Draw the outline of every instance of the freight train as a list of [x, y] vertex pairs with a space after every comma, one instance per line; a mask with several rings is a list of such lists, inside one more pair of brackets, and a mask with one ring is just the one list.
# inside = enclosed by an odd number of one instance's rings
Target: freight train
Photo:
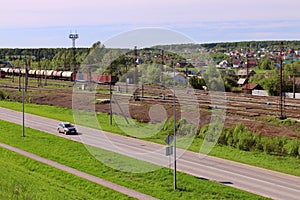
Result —
[[[46, 79], [44, 78], [56, 80], [73, 81], [83, 81], [81, 82], [88, 81], [92, 81], [96, 83], [103, 84], [108, 84], [110, 83], [115, 84], [117, 81], [117, 77], [108, 75], [90, 74], [78, 73], [70, 71], [66, 71], [46, 70], [28, 70], [27, 75], [28, 73], [28, 77], [35, 78], [39, 78]], [[16, 68], [4, 67], [5, 68], [0, 68], [1, 73], [1, 77], [3, 78], [7, 75], [8, 76], [18, 76], [27, 74], [25, 69]]]

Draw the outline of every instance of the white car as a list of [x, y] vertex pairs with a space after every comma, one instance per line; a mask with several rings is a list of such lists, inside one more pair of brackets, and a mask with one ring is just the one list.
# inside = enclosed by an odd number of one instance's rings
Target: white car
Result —
[[67, 122], [60, 122], [58, 125], [57, 131], [60, 133], [63, 133], [67, 135], [68, 134], [77, 134], [77, 131], [75, 127], [71, 123]]

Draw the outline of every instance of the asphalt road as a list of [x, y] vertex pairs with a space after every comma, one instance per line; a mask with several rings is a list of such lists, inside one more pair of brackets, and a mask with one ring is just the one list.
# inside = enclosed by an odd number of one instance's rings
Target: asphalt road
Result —
[[[187, 151], [177, 150], [177, 170], [202, 178], [211, 180], [260, 195], [274, 199], [292, 200], [296, 200], [300, 199], [300, 178], [264, 169], [226, 160]], [[161, 166], [169, 167], [169, 159], [165, 154], [165, 148], [166, 146], [144, 141], [138, 139], [126, 137], [80, 126], [76, 126], [80, 133], [79, 135], [63, 135], [56, 132], [58, 121], [29, 114], [25, 114], [25, 126], [26, 126], [59, 136], [87, 144], [92, 146], [111, 151]], [[126, 171], [139, 172], [147, 171], [156, 169], [151, 165], [139, 168], [135, 162], [126, 161], [127, 163], [119, 165], [122, 159], [113, 163], [113, 159], [107, 159], [106, 156], [100, 155], [98, 151], [93, 148], [87, 147], [90, 151], [93, 154], [100, 160], [111, 167]], [[0, 119], [19, 124], [22, 124], [22, 113], [2, 108], [0, 108]], [[177, 183], [180, 184], [180, 179]]]

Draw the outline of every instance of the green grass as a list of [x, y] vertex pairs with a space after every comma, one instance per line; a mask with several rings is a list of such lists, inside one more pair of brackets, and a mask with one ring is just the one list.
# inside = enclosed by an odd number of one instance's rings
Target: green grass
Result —
[[[0, 141], [5, 143], [49, 159], [85, 172], [116, 183], [150, 195], [162, 199], [265, 199], [256, 195], [206, 180], [197, 178], [183, 173], [178, 172], [178, 190], [174, 192], [172, 187], [173, 176], [168, 169], [163, 168], [152, 172], [144, 173], [131, 173], [118, 171], [110, 168], [100, 162], [89, 153], [83, 144], [72, 141], [49, 134], [28, 128], [25, 129], [26, 133], [26, 137], [20, 137], [21, 126], [6, 122], [0, 120]], [[25, 158], [18, 158], [16, 168], [24, 165], [35, 171], [42, 169], [33, 164], [28, 163]], [[30, 178], [26, 183], [27, 176], [20, 175], [19, 185], [32, 185], [35, 180]], [[65, 174], [58, 174], [58, 180], [64, 180], [73, 182], [73, 178], [67, 178], [71, 175]], [[71, 189], [66, 191], [60, 190], [61, 184], [51, 186], [58, 193], [72, 193]], [[76, 184], [76, 191], [81, 192], [93, 186], [80, 186], [81, 182]], [[15, 184], [4, 181], [2, 184], [6, 185], [9, 194]], [[48, 173], [43, 171], [40, 175], [48, 178]], [[106, 156], [117, 156], [113, 153], [107, 152]], [[137, 166], [144, 163], [141, 161], [136, 161]], [[33, 174], [32, 178], [43, 179]], [[7, 158], [3, 157], [1, 162], [6, 162]], [[50, 172], [50, 177], [57, 173]], [[61, 195], [54, 192], [54, 195]], [[106, 152], [103, 150], [98, 150], [101, 152]], [[116, 199], [114, 197], [107, 199]]]
[[[73, 87], [73, 82], [69, 81], [65, 81], [49, 79], [46, 79], [46, 87], [45, 84], [45, 79], [41, 79], [41, 81], [42, 87], [47, 88], [64, 88]], [[13, 85], [18, 86], [19, 84], [19, 76], [15, 76], [14, 78], [14, 82], [12, 82], [12, 77], [8, 76], [5, 78], [0, 79], [0, 83], [3, 84]], [[28, 81], [28, 87], [37, 87], [38, 83], [38, 79], [36, 78], [29, 78]], [[21, 86], [23, 83], [23, 79], [21, 76], [20, 82]]]
[[0, 199], [41, 199], [45, 200], [62, 199], [126, 199], [134, 199], [115, 191], [70, 174], [28, 158], [5, 149], [0, 148], [0, 156], [1, 154], [0, 163]]

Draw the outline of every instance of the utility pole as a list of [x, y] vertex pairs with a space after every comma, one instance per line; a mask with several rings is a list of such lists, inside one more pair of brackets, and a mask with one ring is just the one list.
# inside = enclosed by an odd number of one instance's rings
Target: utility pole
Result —
[[135, 45], [134, 50], [134, 73], [133, 82], [135, 86], [133, 87], [135, 87], [134, 90], [134, 100], [138, 100], [139, 99], [138, 94], [138, 89], [139, 91], [138, 84], [138, 71], [137, 67], [138, 61], [137, 48]]
[[295, 100], [295, 88], [296, 90], [295, 86], [296, 82], [295, 77], [295, 69], [293, 69], [293, 97]]
[[[25, 70], [24, 68], [23, 78], [23, 82], [22, 86], [23, 84], [22, 91], [22, 137], [25, 137], [25, 112], [24, 105], [25, 91], [25, 87], [28, 87], [24, 85], [27, 83], [24, 83], [28, 80], [25, 80], [27, 75], [27, 58], [25, 58], [25, 64], [24, 66]], [[20, 68], [20, 72], [21, 74], [21, 70]]]
[[249, 54], [248, 56], [249, 51], [248, 49], [248, 52], [246, 54], [246, 63], [247, 61], [246, 66], [246, 95], [248, 95], [248, 91], [249, 87], [248, 89], [249, 83]]
[[174, 171], [173, 180], [174, 190], [178, 189], [177, 188], [177, 168], [176, 163], [177, 165], [176, 160], [176, 101], [175, 94], [176, 96], [175, 91], [175, 65], [173, 65], [173, 73], [174, 75], [173, 82], [174, 80], [173, 85], [173, 91], [174, 89], [173, 94], [173, 107], [174, 111], [173, 109], [174, 121], [173, 131], [174, 137], [173, 135], [174, 139], [173, 141], [174, 143]]
[[137, 46], [135, 46], [134, 49], [134, 84], [137, 85], [138, 83], [138, 77], [137, 64], [138, 60], [137, 51]]
[[36, 75], [38, 79], [37, 78], [37, 83], [38, 87], [42, 86], [41, 81], [41, 65], [40, 61], [41, 57], [40, 53], [40, 49], [38, 49], [37, 57], [38, 59], [38, 69], [40, 74], [36, 74]]
[[286, 119], [285, 110], [284, 100], [283, 87], [283, 77], [282, 79], [283, 71], [283, 66], [282, 51], [282, 47], [283, 43], [281, 42], [280, 41], [279, 48], [279, 54], [280, 52], [279, 59], [279, 86], [278, 92], [279, 92], [278, 96], [279, 94], [279, 119]]
[[110, 90], [109, 88], [110, 92], [110, 125], [112, 125], [112, 60], [111, 62], [112, 58], [111, 53], [110, 51], [110, 80], [109, 82], [110, 86]]

